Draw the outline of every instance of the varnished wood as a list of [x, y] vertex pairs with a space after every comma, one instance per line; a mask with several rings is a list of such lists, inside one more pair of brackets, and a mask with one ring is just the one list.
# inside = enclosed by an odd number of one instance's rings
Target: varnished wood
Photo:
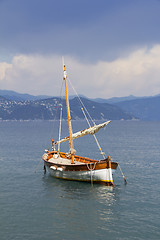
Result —
[[[66, 77], [67, 78], [65, 70], [65, 64], [64, 66], [64, 77], [65, 85], [66, 101], [67, 112], [68, 122], [69, 136], [70, 148], [72, 151], [73, 147], [73, 143], [72, 134], [71, 119], [70, 112], [69, 103], [68, 94], [67, 85], [67, 81]], [[74, 163], [74, 158], [73, 154], [71, 154], [72, 164]]]
[[[54, 154], [59, 154], [60, 157], [65, 159], [67, 158], [67, 154], [63, 152], [61, 152], [53, 151], [48, 153], [48, 158], [47, 160], [43, 159], [48, 167], [52, 166], [63, 167], [63, 170], [66, 171], [88, 171], [90, 167], [90, 169], [98, 170], [106, 168], [111, 168], [115, 170], [117, 168], [118, 164], [117, 162], [111, 162], [109, 157], [103, 160], [96, 160], [85, 157], [83, 157], [75, 155], [75, 160], [81, 164], [76, 163], [77, 164], [59, 164], [57, 163], [55, 164], [51, 162], [48, 161], [52, 158]], [[83, 163], [85, 164], [82, 165], [82, 163]], [[69, 160], [69, 157], [68, 158]]]

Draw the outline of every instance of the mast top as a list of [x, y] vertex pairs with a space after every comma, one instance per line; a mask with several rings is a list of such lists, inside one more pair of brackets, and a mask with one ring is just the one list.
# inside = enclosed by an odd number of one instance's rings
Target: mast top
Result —
[[65, 81], [67, 77], [66, 66], [65, 68], [64, 58], [62, 56], [63, 66], [64, 75], [64, 79]]

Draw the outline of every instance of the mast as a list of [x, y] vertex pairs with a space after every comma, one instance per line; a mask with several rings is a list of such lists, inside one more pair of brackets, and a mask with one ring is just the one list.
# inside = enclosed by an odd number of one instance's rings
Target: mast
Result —
[[68, 122], [69, 136], [70, 148], [71, 154], [71, 158], [73, 164], [74, 162], [73, 146], [72, 131], [71, 120], [70, 112], [69, 101], [68, 97], [67, 82], [67, 76], [64, 61], [63, 63], [64, 74], [65, 88], [66, 100], [67, 114]]

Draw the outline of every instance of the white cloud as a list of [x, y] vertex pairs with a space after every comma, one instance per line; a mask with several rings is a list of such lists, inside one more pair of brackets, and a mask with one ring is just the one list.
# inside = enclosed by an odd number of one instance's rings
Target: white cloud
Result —
[[7, 74], [7, 71], [12, 68], [12, 64], [9, 64], [5, 62], [0, 62], [0, 81], [3, 81], [5, 78]]
[[[117, 59], [111, 62], [103, 62], [101, 61], [94, 64], [87, 63], [83, 63], [74, 58], [67, 56], [65, 58], [68, 76], [79, 94], [83, 94], [89, 97], [100, 97], [107, 98], [115, 96], [124, 96], [132, 94], [137, 96], [152, 95], [160, 93], [160, 45], [156, 45], [149, 49], [146, 47], [135, 51], [126, 57]], [[9, 89], [24, 93], [25, 92], [36, 95], [41, 94], [46, 94], [54, 96], [59, 95], [63, 74], [62, 61], [60, 56], [24, 55], [18, 55], [13, 58], [12, 63], [0, 63], [0, 81], [1, 89]]]

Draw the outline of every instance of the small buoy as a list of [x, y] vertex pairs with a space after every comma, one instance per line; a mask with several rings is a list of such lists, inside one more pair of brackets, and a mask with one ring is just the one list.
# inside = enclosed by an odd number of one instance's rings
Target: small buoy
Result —
[[58, 167], [57, 170], [62, 171], [64, 170], [60, 167]]
[[54, 170], [58, 169], [54, 166], [49, 167]]

